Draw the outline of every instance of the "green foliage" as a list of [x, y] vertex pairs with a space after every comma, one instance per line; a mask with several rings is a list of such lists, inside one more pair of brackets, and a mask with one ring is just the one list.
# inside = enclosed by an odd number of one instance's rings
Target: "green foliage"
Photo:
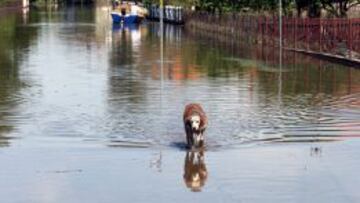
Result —
[[321, 13], [321, 0], [315, 0], [311, 1], [307, 0], [295, 0], [297, 12], [299, 16], [303, 10], [307, 10], [309, 18], [310, 17], [319, 17]]
[[7, 6], [8, 5], [16, 2], [16, 0], [0, 0], [0, 6]]
[[330, 13], [337, 17], [346, 17], [347, 15], [348, 10], [352, 7], [356, 6], [360, 4], [360, 0], [317, 0], [320, 1], [322, 8], [323, 8]]
[[360, 0], [315, 0], [311, 1], [307, 0], [295, 0], [296, 4], [296, 7], [299, 13], [303, 10], [307, 10], [308, 12], [308, 16], [311, 17], [319, 17], [321, 13], [321, 10], [325, 10], [329, 14], [336, 17], [346, 17], [349, 9], [360, 4]]
[[[218, 13], [227, 12], [236, 12], [250, 10], [257, 11], [266, 10], [270, 11], [274, 11], [278, 10], [279, 0], [188, 0], [186, 1], [182, 1], [193, 5], [197, 7], [198, 9], [210, 12], [220, 12]], [[288, 10], [289, 7], [294, 4], [292, 0], [282, 0], [284, 10]], [[175, 0], [171, 1], [171, 0], [168, 1], [172, 3], [177, 1]]]
[[[186, 7], [195, 6], [199, 10], [206, 11], [214, 13], [231, 12], [248, 11], [256, 11], [254, 12], [263, 11], [276, 12], [279, 7], [279, 0], [164, 0], [165, 3], [170, 4], [186, 6]], [[337, 17], [346, 17], [347, 13], [350, 8], [355, 6], [360, 5], [360, 0], [282, 0], [283, 9], [285, 15], [293, 10], [297, 10], [298, 15], [303, 11], [307, 11], [308, 17], [319, 17], [321, 14], [322, 9], [328, 12], [327, 13]], [[158, 3], [160, 0], [143, 0], [146, 2]]]

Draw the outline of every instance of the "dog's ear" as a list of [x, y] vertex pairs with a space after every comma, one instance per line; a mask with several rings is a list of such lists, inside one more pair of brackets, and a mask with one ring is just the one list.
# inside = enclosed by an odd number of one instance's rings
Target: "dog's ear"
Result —
[[191, 116], [186, 117], [184, 118], [184, 122], [187, 124], [189, 124], [191, 120]]
[[207, 122], [206, 118], [202, 117], [201, 116], [200, 123], [200, 129], [203, 130], [207, 127]]

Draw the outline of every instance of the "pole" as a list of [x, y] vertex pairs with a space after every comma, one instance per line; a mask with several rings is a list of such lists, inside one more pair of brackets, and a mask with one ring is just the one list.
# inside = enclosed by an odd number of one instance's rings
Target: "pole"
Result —
[[282, 30], [283, 32], [282, 27], [282, 0], [279, 0], [279, 34], [280, 48], [282, 47], [282, 33], [283, 35]]
[[163, 13], [164, 15], [164, 9], [163, 0], [160, 0], [159, 10], [160, 14], [159, 15], [160, 21], [160, 25], [162, 25], [163, 21], [163, 16], [164, 18]]
[[164, 14], [163, 5], [163, 0], [160, 0], [160, 9], [159, 7], [160, 16], [159, 14], [160, 20], [160, 60], [161, 76], [161, 88], [163, 88], [163, 62], [164, 56], [163, 50], [164, 46], [163, 44], [164, 36], [163, 23], [163, 12]]
[[[163, 71], [164, 67], [164, 51], [163, 49], [164, 45], [164, 41], [163, 18], [164, 9], [163, 4], [163, 0], [160, 0], [160, 38], [160, 60], [161, 82], [160, 99], [161, 117], [161, 121], [163, 118], [163, 95], [164, 79], [164, 75]], [[160, 150], [160, 162], [162, 158], [162, 154]], [[162, 136], [166, 135], [165, 134], [165, 132], [161, 132], [164, 134]], [[162, 123], [161, 125], [163, 125]]]
[[282, 0], [279, 0], [279, 67], [278, 84], [278, 102], [279, 106], [281, 106], [282, 100], [281, 96], [282, 96], [282, 62]]
[[[163, 0], [160, 0], [160, 5], [159, 9], [160, 15], [159, 13], [160, 27], [159, 33], [160, 37], [160, 75], [160, 106], [161, 118], [163, 118], [163, 98], [164, 80], [164, 41], [163, 18]], [[160, 119], [161, 121], [160, 125], [162, 126], [163, 124], [162, 119]], [[165, 135], [165, 132], [163, 131], [164, 135], [163, 136]]]
[[163, 21], [164, 16], [163, 15], [164, 11], [163, 0], [160, 0], [160, 6], [159, 10], [160, 14], [159, 16], [160, 18], [160, 60], [161, 76], [161, 88], [163, 88], [163, 65], [164, 55], [163, 51], [164, 45], [164, 30], [163, 25], [164, 21]]

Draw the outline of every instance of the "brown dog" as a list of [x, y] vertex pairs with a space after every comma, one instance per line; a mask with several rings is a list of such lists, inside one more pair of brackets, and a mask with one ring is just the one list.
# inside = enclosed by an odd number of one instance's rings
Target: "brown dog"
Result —
[[187, 143], [190, 148], [193, 147], [203, 147], [204, 143], [204, 132], [207, 126], [208, 122], [208, 120], [204, 111], [200, 105], [200, 104], [193, 103], [191, 104], [186, 105], [185, 110], [183, 116], [184, 125], [186, 134], [186, 137]]

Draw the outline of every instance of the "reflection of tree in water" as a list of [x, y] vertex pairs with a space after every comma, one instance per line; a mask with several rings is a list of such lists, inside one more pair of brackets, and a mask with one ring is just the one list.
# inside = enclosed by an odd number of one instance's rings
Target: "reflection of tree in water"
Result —
[[[251, 44], [234, 44], [207, 38], [199, 38], [195, 36], [194, 39], [199, 42], [192, 48], [192, 52], [183, 52], [186, 56], [195, 62], [208, 77], [225, 79], [232, 79], [225, 83], [231, 87], [239, 86], [239, 107], [233, 106], [234, 110], [230, 113], [238, 111], [240, 116], [248, 114], [252, 116], [235, 117], [244, 128], [252, 132], [260, 128], [275, 134], [307, 134], [314, 129], [322, 129], [310, 132], [319, 135], [345, 135], [355, 133], [359, 122], [350, 112], [357, 112], [357, 108], [360, 104], [357, 99], [360, 88], [360, 80], [356, 80], [360, 75], [360, 71], [352, 68], [292, 52], [283, 51], [282, 66], [281, 70], [279, 63], [279, 50], [275, 47]], [[251, 105], [247, 113], [243, 105]]]
[[[359, 84], [354, 78], [358, 78], [359, 72], [348, 67], [341, 65], [331, 63], [300, 54], [297, 54], [293, 52], [284, 52], [283, 54], [284, 68], [282, 74], [282, 86], [283, 94], [290, 95], [308, 93], [315, 94], [322, 93], [336, 95], [344, 95], [353, 93], [357, 91], [356, 88]], [[258, 75], [259, 81], [263, 88], [270, 92], [278, 90], [278, 84], [273, 81], [277, 81], [279, 73], [276, 69], [279, 58], [279, 53], [268, 48], [262, 48], [262, 51], [257, 51], [257, 55], [265, 61], [263, 62], [276, 68], [271, 71], [258, 69]]]
[[194, 40], [186, 40], [182, 41], [181, 50], [180, 52], [181, 56], [181, 61], [183, 65], [183, 70], [184, 78], [191, 78], [194, 73], [201, 73], [207, 75], [208, 77], [215, 78], [219, 77], [224, 78], [228, 78], [236, 75], [233, 75], [242, 72], [245, 64], [239, 63], [238, 58], [232, 58], [232, 55], [228, 54], [231, 52], [231, 47], [224, 47], [220, 44], [213, 40], [201, 37], [197, 37], [193, 36], [188, 32], [186, 32], [187, 37]]
[[[37, 35], [37, 27], [30, 27], [18, 26], [23, 23], [20, 15], [16, 14], [10, 14], [0, 18], [0, 146], [7, 146], [10, 138], [5, 136], [12, 131], [14, 127], [10, 121], [7, 118], [13, 115], [16, 108], [19, 102], [18, 94], [19, 90], [25, 86], [23, 81], [19, 78], [19, 67], [21, 62], [27, 54], [25, 50], [30, 46], [31, 42]], [[37, 15], [30, 16], [30, 22]]]
[[[193, 48], [195, 53], [192, 57], [201, 67], [207, 67], [208, 76], [215, 77], [229, 77], [238, 75], [242, 77], [246, 75], [252, 77], [250, 81], [256, 80], [259, 84], [259, 87], [269, 93], [278, 91], [279, 61], [279, 53], [278, 48], [267, 45], [258, 45], [246, 43], [239, 41], [234, 42], [229, 38], [224, 37], [220, 38], [201, 34], [193, 35], [189, 32], [189, 36], [201, 42], [206, 42], [207, 46], [199, 45]], [[305, 93], [323, 93], [339, 95], [344, 95], [358, 92], [359, 82], [354, 78], [358, 78], [359, 71], [340, 65], [320, 60], [292, 52], [283, 51], [283, 58], [282, 87], [282, 95]]]
[[184, 173], [183, 178], [186, 185], [191, 191], [195, 192], [199, 192], [204, 186], [207, 180], [208, 176], [207, 168], [206, 168], [204, 152], [205, 151], [201, 150], [199, 151], [187, 151], [185, 159], [184, 168]]
[[[190, 42], [182, 39], [183, 34], [183, 30], [181, 26], [180, 27], [175, 25], [165, 24], [164, 27], [164, 58], [162, 74], [163, 79], [167, 80], [176, 81], [195, 80], [199, 79], [201, 75], [200, 68], [196, 66], [193, 54], [197, 54], [194, 51], [196, 44]], [[151, 61], [158, 61], [160, 57], [160, 27], [158, 23], [150, 23], [146, 26], [148, 33], [142, 44], [141, 50], [143, 54], [141, 60], [145, 63]], [[151, 63], [151, 76], [153, 80], [161, 80], [161, 70], [159, 67], [159, 63]]]
[[[82, 22], [95, 22], [95, 17], [96, 15], [94, 14], [95, 10], [93, 7], [89, 6], [88, 5], [79, 7], [74, 5], [73, 5], [65, 7], [66, 11], [65, 13], [64, 11], [64, 20], [66, 20], [66, 22], [77, 22], [75, 23]], [[58, 14], [58, 13], [54, 12], [52, 18], [60, 16]], [[49, 12], [49, 15], [53, 14]]]

